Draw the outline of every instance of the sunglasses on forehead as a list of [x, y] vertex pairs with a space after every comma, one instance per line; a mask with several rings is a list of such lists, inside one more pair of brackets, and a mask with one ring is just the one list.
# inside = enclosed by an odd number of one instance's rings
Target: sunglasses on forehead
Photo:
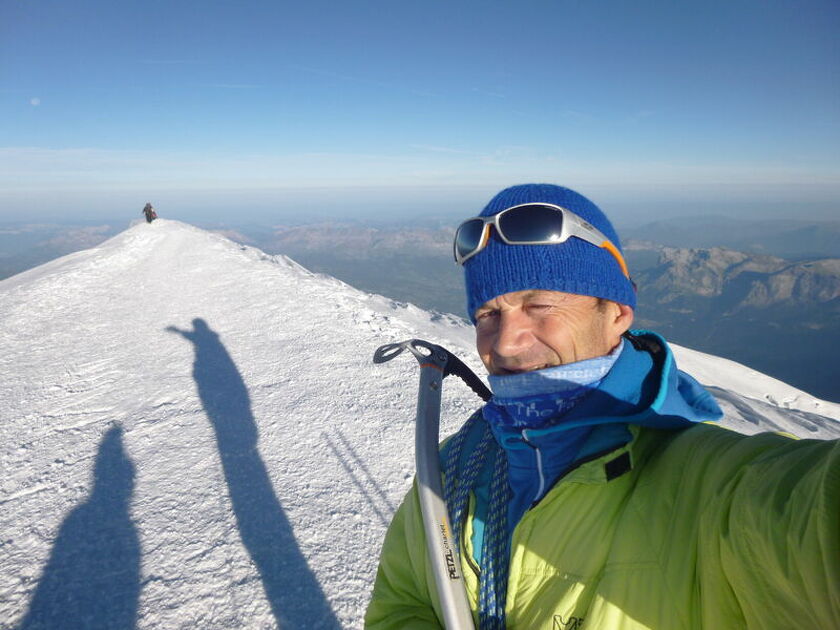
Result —
[[491, 216], [470, 218], [463, 222], [456, 231], [454, 243], [454, 255], [457, 263], [461, 264], [481, 251], [488, 243], [490, 236], [490, 225], [494, 228], [499, 238], [508, 245], [542, 245], [563, 243], [573, 236], [599, 247], [606, 249], [617, 261], [624, 275], [629, 278], [628, 268], [620, 251], [603, 233], [574, 213], [562, 207], [546, 203], [528, 203], [511, 207]]

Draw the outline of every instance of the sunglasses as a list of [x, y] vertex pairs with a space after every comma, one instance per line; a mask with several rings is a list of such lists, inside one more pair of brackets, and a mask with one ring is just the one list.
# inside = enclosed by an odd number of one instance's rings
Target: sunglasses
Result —
[[562, 207], [545, 203], [529, 203], [511, 207], [491, 216], [470, 218], [463, 222], [456, 231], [454, 243], [454, 255], [457, 263], [462, 264], [486, 247], [490, 236], [489, 226], [493, 225], [500, 240], [509, 245], [542, 245], [563, 243], [571, 237], [575, 237], [607, 250], [617, 261], [624, 275], [629, 278], [628, 268], [620, 251], [603, 233], [574, 213]]

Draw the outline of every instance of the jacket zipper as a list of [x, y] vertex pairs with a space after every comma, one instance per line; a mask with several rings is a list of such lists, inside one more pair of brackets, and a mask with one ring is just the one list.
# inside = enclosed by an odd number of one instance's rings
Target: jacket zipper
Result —
[[462, 527], [461, 531], [460, 550], [462, 558], [466, 559], [468, 565], [473, 572], [476, 578], [480, 578], [481, 570], [473, 558], [471, 554], [467, 552], [466, 543], [466, 532], [465, 534], [466, 527]]
[[460, 555], [462, 559], [466, 559], [468, 565], [476, 577], [480, 579], [481, 569], [475, 561], [470, 553], [467, 552], [466, 540], [466, 523], [469, 517], [469, 506], [467, 512], [464, 516], [460, 532], [460, 538], [459, 542], [460, 548]]
[[528, 439], [527, 430], [523, 430], [522, 435], [524, 442], [530, 446], [534, 450], [536, 459], [536, 464], [539, 477], [539, 486], [537, 492], [532, 501], [532, 504], [536, 504], [544, 492], [546, 483], [543, 468], [542, 456], [539, 447], [534, 444]]

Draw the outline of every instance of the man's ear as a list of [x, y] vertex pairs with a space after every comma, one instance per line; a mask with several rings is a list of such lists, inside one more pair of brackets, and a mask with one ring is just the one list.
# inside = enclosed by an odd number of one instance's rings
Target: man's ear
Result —
[[617, 336], [621, 335], [629, 330], [632, 325], [634, 317], [634, 312], [631, 306], [617, 303], [613, 303], [616, 307], [611, 314], [612, 319], [611, 323]]

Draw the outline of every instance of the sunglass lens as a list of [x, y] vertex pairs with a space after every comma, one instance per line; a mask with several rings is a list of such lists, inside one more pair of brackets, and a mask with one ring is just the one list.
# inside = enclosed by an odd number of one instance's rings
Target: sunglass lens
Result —
[[473, 219], [463, 223], [458, 229], [455, 236], [455, 250], [458, 260], [462, 259], [475, 251], [480, 246], [485, 223], [479, 219]]
[[562, 232], [563, 224], [563, 214], [557, 209], [537, 204], [510, 209], [499, 218], [499, 229], [509, 241], [522, 243], [559, 240]]

